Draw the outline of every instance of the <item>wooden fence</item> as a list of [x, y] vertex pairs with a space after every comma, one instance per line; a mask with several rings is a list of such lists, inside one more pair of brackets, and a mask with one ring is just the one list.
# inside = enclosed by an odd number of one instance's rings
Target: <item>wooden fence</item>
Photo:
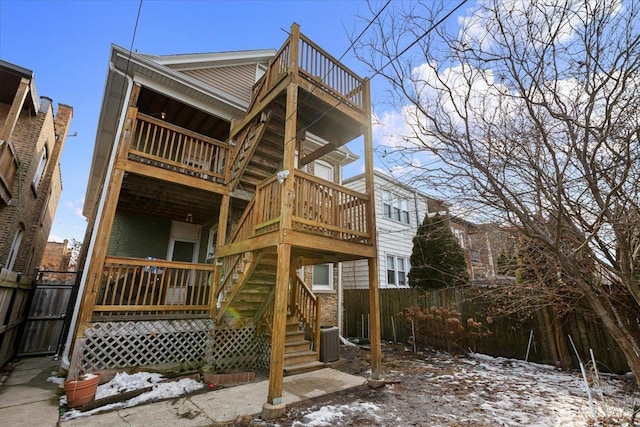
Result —
[[3, 268], [0, 272], [0, 368], [16, 354], [20, 330], [26, 319], [27, 311], [27, 303], [30, 291], [33, 287], [31, 276], [20, 276]]
[[[578, 368], [579, 364], [569, 342], [569, 334], [572, 338], [584, 363], [590, 360], [589, 349], [593, 350], [599, 369], [610, 372], [623, 373], [629, 370], [623, 354], [611, 336], [597, 320], [587, 319], [578, 315], [568, 315], [561, 319], [555, 318], [552, 308], [548, 307], [540, 310], [523, 321], [515, 316], [493, 318], [487, 323], [487, 315], [490, 301], [480, 296], [476, 288], [460, 288], [435, 291], [428, 293], [412, 289], [380, 289], [381, 336], [383, 340], [406, 342], [412, 334], [410, 324], [406, 324], [398, 314], [406, 307], [416, 306], [425, 307], [433, 306], [456, 310], [462, 313], [462, 321], [472, 318], [485, 324], [493, 335], [477, 340], [474, 351], [490, 355], [524, 360], [529, 347], [529, 361], [568, 367]], [[350, 337], [369, 337], [369, 315], [368, 290], [364, 290], [344, 290], [344, 325], [346, 335]]]

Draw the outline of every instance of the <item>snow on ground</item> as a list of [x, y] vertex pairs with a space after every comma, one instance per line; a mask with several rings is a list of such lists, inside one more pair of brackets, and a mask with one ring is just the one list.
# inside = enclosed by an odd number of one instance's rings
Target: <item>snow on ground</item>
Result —
[[586, 384], [579, 373], [562, 371], [550, 366], [509, 359], [474, 354], [467, 358], [458, 358], [442, 354], [413, 359], [393, 360], [385, 376], [389, 383], [381, 393], [359, 392], [331, 400], [337, 404], [316, 405], [287, 417], [294, 427], [317, 426], [404, 426], [408, 425], [429, 426], [527, 426], [537, 427], [594, 426], [594, 410], [601, 426], [629, 426], [635, 401], [640, 403], [640, 392], [628, 392], [629, 382], [620, 380], [613, 376], [600, 374], [600, 382], [596, 381], [594, 373], [588, 374], [593, 401], [590, 406]]
[[[95, 400], [100, 399], [114, 395], [147, 387], [153, 387], [151, 390], [125, 401], [102, 406], [89, 411], [83, 412], [74, 409], [64, 413], [60, 418], [61, 422], [76, 418], [89, 416], [101, 412], [130, 407], [139, 405], [144, 403], [178, 397], [191, 393], [204, 387], [204, 384], [192, 379], [183, 379], [176, 381], [159, 383], [165, 378], [162, 375], [154, 373], [140, 372], [132, 375], [124, 373], [119, 373], [109, 382], [99, 386], [96, 392]], [[66, 404], [66, 396], [61, 396], [61, 405]]]

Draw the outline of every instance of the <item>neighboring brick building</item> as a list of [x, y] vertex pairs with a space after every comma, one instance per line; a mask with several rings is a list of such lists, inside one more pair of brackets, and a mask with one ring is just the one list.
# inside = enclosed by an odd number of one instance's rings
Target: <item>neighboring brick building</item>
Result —
[[16, 272], [29, 273], [40, 265], [61, 191], [61, 181], [59, 163], [60, 154], [65, 141], [73, 110], [70, 106], [59, 104], [57, 113], [54, 117], [51, 99], [44, 97], [39, 99], [36, 93], [33, 72], [5, 61], [0, 61], [0, 145], [0, 267]]
[[47, 242], [40, 266], [40, 270], [55, 271], [69, 271], [70, 265], [72, 250], [68, 245], [68, 240], [65, 239], [63, 242]]

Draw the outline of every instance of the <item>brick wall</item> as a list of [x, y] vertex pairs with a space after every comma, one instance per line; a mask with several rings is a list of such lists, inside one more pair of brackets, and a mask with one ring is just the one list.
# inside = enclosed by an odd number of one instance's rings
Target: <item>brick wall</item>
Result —
[[[14, 197], [11, 205], [0, 208], [0, 264], [6, 264], [13, 241], [17, 231], [23, 229], [22, 242], [12, 271], [30, 273], [40, 264], [52, 223], [52, 215], [47, 213], [55, 212], [61, 189], [59, 185], [52, 186], [51, 182], [54, 177], [59, 178], [59, 159], [73, 111], [71, 107], [60, 105], [55, 120], [51, 106], [42, 113], [22, 109], [11, 137], [20, 163], [18, 172], [19, 176], [11, 190]], [[47, 163], [37, 187], [32, 185], [45, 146], [48, 154]], [[6, 104], [0, 104], [1, 123], [5, 122], [10, 106]]]
[[47, 242], [40, 266], [40, 270], [59, 271], [68, 271], [71, 254], [71, 250], [68, 246], [68, 240], [65, 239], [62, 243], [58, 242]]

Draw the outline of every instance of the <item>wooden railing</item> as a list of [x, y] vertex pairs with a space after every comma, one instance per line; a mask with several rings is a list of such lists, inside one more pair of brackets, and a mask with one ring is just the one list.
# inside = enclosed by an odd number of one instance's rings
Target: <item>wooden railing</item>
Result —
[[[298, 73], [304, 78], [349, 105], [364, 112], [364, 80], [301, 33], [299, 38], [288, 37], [284, 44], [272, 59], [266, 74], [254, 85], [250, 107], [254, 106], [255, 102], [275, 87], [292, 68], [292, 58], [297, 57], [297, 64]], [[292, 52], [292, 49], [297, 49], [297, 52]]]
[[12, 143], [9, 141], [0, 141], [0, 199], [5, 202], [3, 203], [8, 205], [12, 198], [11, 191], [17, 177], [17, 174], [19, 163], [18, 157]]
[[291, 275], [290, 301], [289, 306], [292, 314], [296, 316], [299, 320], [309, 332], [309, 336], [313, 340], [315, 349], [319, 354], [320, 346], [320, 316], [321, 312], [320, 301], [297, 274], [294, 271]]
[[229, 145], [225, 143], [138, 112], [135, 125], [135, 130], [129, 152], [129, 156], [134, 159], [139, 158], [149, 160], [156, 166], [191, 175], [211, 181], [223, 181], [225, 176], [225, 164], [229, 151]]
[[294, 186], [296, 195], [293, 212], [293, 223], [294, 229], [329, 236], [337, 239], [360, 243], [369, 244], [371, 239], [367, 218], [369, 198], [365, 195], [306, 173], [296, 170]]
[[106, 316], [143, 317], [148, 315], [195, 314], [207, 315], [210, 305], [210, 292], [215, 265], [206, 264], [121, 257], [106, 257], [102, 279], [97, 294], [96, 304], [93, 311], [95, 316]]
[[310, 81], [320, 85], [320, 87], [355, 108], [364, 111], [364, 81], [332, 56], [323, 50], [309, 39], [301, 34], [298, 47], [298, 65], [299, 73]]
[[254, 231], [254, 235], [264, 234], [278, 229], [281, 215], [281, 195], [282, 189], [281, 185], [278, 181], [276, 176], [272, 176], [261, 183], [257, 186], [257, 190], [254, 198], [257, 204], [256, 221]]
[[[367, 225], [369, 196], [295, 169], [294, 176], [294, 185], [295, 195], [293, 207], [293, 228], [298, 231], [324, 235], [335, 239], [370, 245], [371, 235]], [[254, 196], [237, 225], [228, 242], [230, 244], [279, 229], [281, 212], [281, 186], [275, 175], [258, 185]]]

